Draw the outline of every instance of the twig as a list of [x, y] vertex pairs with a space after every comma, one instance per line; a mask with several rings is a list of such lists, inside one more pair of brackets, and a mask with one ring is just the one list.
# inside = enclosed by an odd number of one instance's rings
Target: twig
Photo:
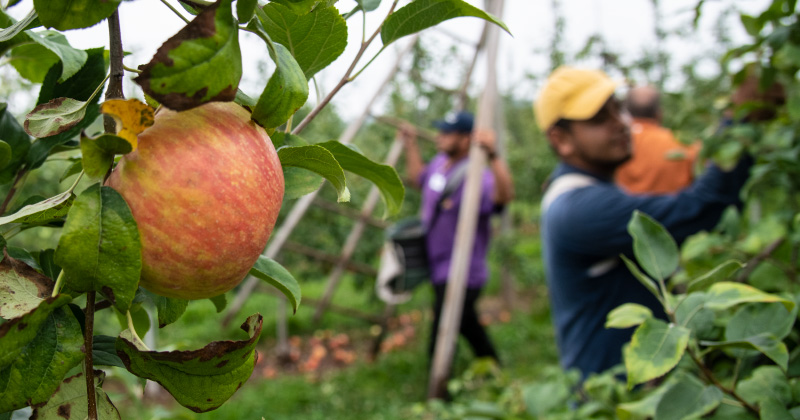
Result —
[[[119, 18], [118, 11], [115, 11], [108, 19], [110, 46], [110, 77], [106, 92], [105, 99], [124, 98], [123, 87], [124, 68], [123, 63], [123, 51]], [[112, 117], [106, 116], [104, 119], [104, 127], [106, 132], [112, 133], [116, 133], [116, 124]]]
[[[378, 28], [366, 41], [362, 42], [361, 46], [350, 66], [339, 82], [327, 96], [301, 121], [293, 131], [292, 134], [298, 135], [319, 113], [331, 100], [338, 92], [341, 88], [352, 80], [350, 76], [361, 58], [368, 47], [381, 31], [382, 26], [381, 24]], [[387, 17], [392, 14], [399, 0], [395, 0], [392, 5], [387, 15]]]
[[161, 2], [165, 5], [181, 19], [187, 24], [191, 22], [185, 17], [176, 9], [170, 4], [165, 0], [161, 0]]
[[9, 204], [15, 195], [19, 188], [19, 184], [22, 179], [27, 172], [25, 168], [19, 170], [10, 190], [7, 194], [3, 202], [0, 206], [0, 215], [5, 213]]
[[780, 238], [772, 243], [761, 251], [761, 252], [747, 262], [746, 266], [742, 270], [742, 271], [737, 277], [735, 281], [742, 283], [745, 282], [759, 264], [770, 257], [772, 253], [776, 251], [784, 242], [785, 238]]
[[86, 378], [88, 409], [88, 420], [98, 420], [96, 400], [96, 394], [94, 382], [93, 356], [92, 352], [93, 342], [93, 326], [94, 320], [96, 291], [89, 291], [87, 294], [87, 303], [85, 311], [85, 331], [84, 340], [85, 362]]
[[726, 387], [721, 383], [719, 381], [710, 369], [706, 366], [704, 362], [698, 358], [690, 348], [687, 348], [687, 352], [706, 378], [715, 386], [725, 393], [729, 395], [743, 405], [743, 407], [750, 411], [757, 416], [759, 415], [759, 410], [754, 406], [742, 398], [734, 389]]

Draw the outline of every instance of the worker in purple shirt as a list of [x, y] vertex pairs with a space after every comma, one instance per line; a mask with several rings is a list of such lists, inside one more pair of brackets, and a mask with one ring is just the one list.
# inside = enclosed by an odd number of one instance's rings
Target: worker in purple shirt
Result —
[[[422, 219], [427, 228], [427, 251], [432, 284], [435, 292], [434, 315], [428, 355], [432, 356], [448, 278], [460, 205], [462, 200], [463, 182], [471, 142], [476, 140], [486, 153], [489, 167], [483, 173], [479, 215], [468, 277], [467, 287], [460, 326], [460, 332], [468, 341], [476, 357], [489, 357], [499, 360], [497, 353], [479, 319], [476, 309], [476, 302], [488, 278], [487, 254], [490, 237], [490, 217], [511, 201], [514, 195], [512, 179], [507, 166], [496, 154], [494, 132], [479, 129], [473, 133], [473, 115], [467, 112], [458, 112], [434, 123], [439, 132], [436, 138], [437, 154], [428, 164], [424, 165], [417, 143], [417, 135], [413, 126], [407, 125], [400, 129], [406, 152], [406, 169], [409, 182], [422, 192]], [[441, 197], [449, 179], [456, 177], [457, 187], [443, 201]]]

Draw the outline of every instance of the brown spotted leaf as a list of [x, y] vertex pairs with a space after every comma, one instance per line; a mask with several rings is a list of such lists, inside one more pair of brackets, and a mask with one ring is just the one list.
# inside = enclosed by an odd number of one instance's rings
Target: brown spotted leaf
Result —
[[137, 138], [139, 134], [154, 123], [154, 110], [148, 105], [136, 99], [122, 100], [124, 99], [112, 99], [104, 102], [101, 106], [101, 112], [113, 117], [117, 126], [117, 135], [130, 143], [133, 151], [137, 146]]
[[[83, 373], [79, 373], [64, 380], [47, 402], [33, 407], [32, 419], [50, 419], [83, 420], [88, 418], [88, 404], [86, 379]], [[101, 387], [105, 377], [105, 372], [98, 370], [94, 370], [94, 378], [98, 419], [111, 420], [121, 419], [120, 415], [116, 408]]]
[[235, 97], [242, 74], [242, 61], [238, 38], [238, 28], [232, 12], [231, 0], [220, 0], [204, 10], [193, 20], [160, 47], [151, 61], [142, 67], [142, 72], [135, 80], [146, 93], [168, 108], [176, 110], [186, 110], [213, 101], [232, 101]]
[[42, 300], [36, 309], [22, 316], [8, 321], [0, 325], [0, 412], [6, 412], [47, 401], [61, 382], [65, 374], [80, 362], [84, 356], [82, 350], [83, 340], [80, 324], [71, 311], [65, 307], [73, 298], [65, 294]]
[[24, 124], [24, 128], [27, 133], [34, 137], [40, 138], [52, 136], [59, 134], [68, 130], [76, 125], [84, 119], [88, 103], [69, 98], [59, 97], [37, 106], [26, 117]]
[[161, 352], [148, 351], [140, 346], [129, 330], [122, 331], [116, 342], [117, 352], [128, 370], [136, 376], [157, 382], [167, 389], [180, 404], [196, 412], [204, 412], [216, 409], [234, 394], [251, 375], [257, 359], [255, 347], [261, 332], [263, 319], [259, 313], [248, 318], [241, 326], [249, 335], [249, 341], [221, 341], [213, 342], [198, 350]]
[[38, 307], [41, 302], [52, 294], [54, 283], [51, 279], [41, 274], [21, 261], [12, 258], [3, 250], [4, 257], [0, 264], [0, 317], [7, 319], [20, 317]]

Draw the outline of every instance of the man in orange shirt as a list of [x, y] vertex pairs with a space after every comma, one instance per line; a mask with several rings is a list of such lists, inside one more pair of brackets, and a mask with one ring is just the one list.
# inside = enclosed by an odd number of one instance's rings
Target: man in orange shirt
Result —
[[631, 159], [618, 169], [615, 176], [617, 184], [626, 191], [635, 194], [664, 194], [676, 192], [688, 186], [694, 178], [694, 162], [699, 151], [699, 145], [687, 146], [677, 141], [671, 131], [661, 126], [662, 112], [660, 105], [660, 94], [657, 89], [651, 86], [641, 86], [630, 89], [626, 99], [626, 108], [634, 119], [631, 129], [633, 154]]

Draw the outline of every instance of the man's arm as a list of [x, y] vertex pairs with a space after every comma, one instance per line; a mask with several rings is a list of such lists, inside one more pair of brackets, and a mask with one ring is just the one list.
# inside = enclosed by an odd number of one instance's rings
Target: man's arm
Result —
[[417, 134], [416, 129], [412, 124], [404, 123], [398, 130], [397, 135], [404, 145], [405, 150], [406, 174], [408, 182], [415, 188], [420, 189], [419, 179], [425, 167], [419, 149], [417, 141]]
[[474, 140], [486, 151], [488, 160], [488, 165], [495, 179], [495, 186], [492, 197], [495, 204], [504, 205], [512, 201], [515, 195], [513, 181], [507, 164], [501, 159], [497, 155], [495, 146], [496, 142], [496, 137], [494, 132], [490, 130], [476, 130], [474, 134]]

